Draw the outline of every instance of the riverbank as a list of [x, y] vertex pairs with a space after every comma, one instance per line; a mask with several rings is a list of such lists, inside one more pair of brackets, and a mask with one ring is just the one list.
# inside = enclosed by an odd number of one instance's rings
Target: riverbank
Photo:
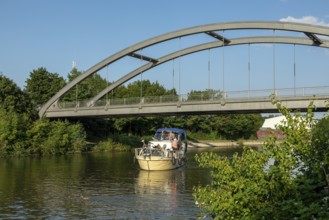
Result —
[[233, 147], [252, 146], [259, 146], [263, 145], [264, 141], [265, 140], [240, 140], [236, 141], [224, 140], [212, 141], [214, 140], [208, 141], [204, 140], [204, 141], [193, 142], [189, 142], [189, 147], [199, 148], [216, 147]]

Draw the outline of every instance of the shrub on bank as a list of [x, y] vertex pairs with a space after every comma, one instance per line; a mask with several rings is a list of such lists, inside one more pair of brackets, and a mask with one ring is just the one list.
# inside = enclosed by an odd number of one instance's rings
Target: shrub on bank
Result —
[[140, 147], [141, 145], [141, 141], [143, 138], [137, 136], [127, 135], [113, 135], [108, 139], [110, 139], [115, 143], [119, 143], [126, 146], [131, 148]]
[[315, 124], [312, 101], [306, 114], [292, 113], [278, 101], [277, 108], [287, 118], [286, 122], [277, 127], [287, 138], [279, 142], [277, 137], [272, 137], [264, 142], [264, 146], [257, 151], [250, 148], [244, 148], [242, 155], [234, 154], [232, 158], [218, 155], [212, 152], [204, 152], [195, 156], [199, 166], [210, 170], [211, 183], [205, 186], [200, 185], [193, 188], [193, 195], [203, 214], [216, 219], [329, 219], [328, 200], [329, 196], [328, 192], [329, 182], [328, 130], [326, 129], [329, 119], [325, 119], [318, 124]]
[[221, 138], [219, 137], [218, 136], [216, 131], [212, 131], [208, 133], [205, 133], [201, 131], [195, 132], [190, 132], [188, 131], [187, 133], [188, 139], [193, 140], [217, 140]]
[[24, 155], [28, 146], [26, 143], [26, 131], [30, 128], [31, 124], [29, 119], [26, 114], [20, 114], [0, 108], [0, 156], [13, 155], [18, 155], [16, 156]]
[[86, 134], [82, 124], [73, 124], [67, 121], [60, 121], [38, 120], [32, 123], [22, 114], [10, 113], [0, 110], [0, 156], [14, 156], [37, 155], [47, 155], [51, 154], [58, 155], [85, 151], [86, 147]]
[[119, 135], [111, 135], [107, 140], [99, 141], [92, 149], [93, 152], [116, 151], [114, 152], [127, 152], [134, 148], [139, 147], [141, 147], [141, 141], [143, 138], [137, 136]]
[[69, 153], [80, 152], [84, 151], [86, 147], [86, 133], [84, 129], [80, 123], [73, 124], [67, 121], [55, 121], [43, 120], [39, 120], [33, 123], [32, 128], [28, 131], [29, 149], [29, 154], [42, 154], [44, 155], [49, 154], [53, 154], [60, 155]]
[[121, 143], [114, 142], [112, 139], [107, 139], [109, 140], [101, 141], [92, 148], [92, 151], [95, 152], [102, 152], [111, 151], [122, 152], [126, 152], [130, 151], [131, 147], [123, 144]]

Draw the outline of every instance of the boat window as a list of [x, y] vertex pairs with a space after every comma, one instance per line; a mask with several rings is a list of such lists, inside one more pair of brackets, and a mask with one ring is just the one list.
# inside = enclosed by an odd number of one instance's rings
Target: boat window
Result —
[[163, 132], [161, 140], [168, 140], [169, 139], [168, 134], [168, 132]]
[[162, 133], [161, 132], [157, 132], [154, 136], [154, 139], [159, 140], [161, 140]]

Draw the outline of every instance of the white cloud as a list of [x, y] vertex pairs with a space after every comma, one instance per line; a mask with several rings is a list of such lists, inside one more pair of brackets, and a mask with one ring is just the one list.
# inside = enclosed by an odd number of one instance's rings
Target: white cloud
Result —
[[284, 18], [280, 19], [280, 21], [285, 22], [291, 22], [302, 23], [316, 25], [329, 26], [329, 23], [324, 22], [324, 21], [319, 19], [319, 18], [312, 16], [305, 16], [301, 18], [295, 18], [291, 16], [286, 17], [288, 18]]
[[[312, 16], [305, 16], [301, 18], [295, 18], [291, 16], [286, 17], [288, 18], [283, 18], [279, 20], [283, 22], [288, 22], [303, 23], [313, 25], [320, 25], [329, 27], [329, 23], [324, 22], [324, 21], [319, 19], [319, 18]], [[316, 35], [323, 40], [325, 40], [329, 41], [329, 37], [328, 36]]]

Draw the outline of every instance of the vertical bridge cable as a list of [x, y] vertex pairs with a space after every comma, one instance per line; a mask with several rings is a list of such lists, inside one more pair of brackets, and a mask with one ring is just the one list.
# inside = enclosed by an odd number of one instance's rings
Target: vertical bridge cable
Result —
[[172, 73], [173, 81], [172, 79], [173, 87], [173, 91], [172, 92], [174, 96], [175, 85], [174, 83], [175, 71], [175, 59], [173, 59], [173, 66]]
[[[181, 97], [181, 56], [179, 56], [179, 94]], [[179, 50], [181, 50], [181, 36], [179, 39]]]
[[211, 73], [210, 68], [210, 49], [208, 49], [208, 91], [210, 91], [210, 71]]
[[296, 61], [295, 50], [295, 46], [296, 46], [294, 43], [294, 96], [296, 96]]
[[[273, 94], [277, 93], [276, 92], [276, 76], [275, 61], [276, 61], [275, 58], [275, 42], [273, 42]], [[275, 29], [273, 29], [273, 37], [275, 37]]]
[[[222, 89], [224, 93], [225, 90], [225, 68], [224, 64], [225, 66], [224, 59], [224, 53], [225, 41], [224, 37], [223, 37], [222, 42], [223, 42], [222, 51], [222, 75], [223, 73], [222, 80]], [[224, 36], [224, 29], [223, 31], [223, 36]]]
[[[109, 74], [108, 70], [109, 66], [108, 68], [109, 65], [107, 65], [106, 68], [106, 73], [107, 87], [109, 87]], [[108, 103], [108, 91], [106, 94], [106, 106]]]
[[[141, 83], [140, 81], [141, 88], [140, 95], [142, 101], [143, 93], [143, 70], [141, 73]], [[141, 68], [142, 66], [143, 57], [142, 53], [143, 49], [141, 49], [141, 54], [140, 52], [141, 56], [140, 58], [141, 64]]]
[[250, 76], [251, 72], [250, 57], [250, 42], [248, 45], [248, 94], [250, 94]]

